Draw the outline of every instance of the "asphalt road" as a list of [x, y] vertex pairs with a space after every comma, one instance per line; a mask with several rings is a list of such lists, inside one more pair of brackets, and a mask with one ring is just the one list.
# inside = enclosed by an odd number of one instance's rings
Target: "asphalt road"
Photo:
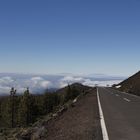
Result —
[[107, 88], [99, 87], [98, 90], [100, 100], [103, 113], [107, 130], [109, 138], [109, 140], [140, 140], [140, 97], [135, 96], [123, 93], [110, 88]]

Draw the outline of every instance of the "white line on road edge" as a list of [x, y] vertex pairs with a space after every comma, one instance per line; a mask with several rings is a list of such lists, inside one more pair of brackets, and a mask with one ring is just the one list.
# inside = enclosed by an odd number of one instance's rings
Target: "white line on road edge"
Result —
[[130, 100], [126, 98], [123, 98], [125, 101], [130, 102]]
[[98, 87], [97, 90], [97, 96], [99, 109], [100, 119], [101, 126], [103, 138], [103, 140], [109, 140], [109, 139], [106, 127], [104, 118], [103, 113], [101, 106], [100, 100], [99, 97]]

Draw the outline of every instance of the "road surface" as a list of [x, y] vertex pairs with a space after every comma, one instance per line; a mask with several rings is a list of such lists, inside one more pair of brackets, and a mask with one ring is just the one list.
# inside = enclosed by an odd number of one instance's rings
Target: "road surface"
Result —
[[109, 140], [140, 140], [140, 97], [135, 96], [123, 93], [110, 88], [106, 88], [100, 87], [98, 89], [99, 97], [103, 113], [107, 130], [109, 138]]

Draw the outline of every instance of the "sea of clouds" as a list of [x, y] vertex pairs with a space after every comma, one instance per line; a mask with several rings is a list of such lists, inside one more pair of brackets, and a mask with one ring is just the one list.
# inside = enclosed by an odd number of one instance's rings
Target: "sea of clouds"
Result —
[[27, 87], [29, 87], [30, 91], [31, 92], [35, 94], [40, 93], [44, 93], [42, 92], [48, 89], [56, 89], [64, 87], [68, 85], [68, 84], [77, 83], [77, 82], [82, 84], [84, 85], [93, 86], [93, 87], [96, 85], [103, 86], [116, 84], [124, 80], [124, 77], [115, 77], [102, 75], [98, 75], [80, 76], [80, 75], [78, 76], [70, 74], [46, 75], [25, 74], [16, 74], [4, 73], [0, 73], [0, 94], [3, 95], [8, 95], [11, 88], [11, 87], [15, 87], [17, 90], [17, 91], [19, 94], [24, 92]]

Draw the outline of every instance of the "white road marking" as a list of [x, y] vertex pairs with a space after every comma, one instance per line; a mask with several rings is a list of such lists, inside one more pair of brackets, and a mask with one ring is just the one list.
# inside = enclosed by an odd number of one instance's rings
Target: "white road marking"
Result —
[[130, 102], [130, 100], [126, 98], [123, 98], [125, 101]]
[[[140, 99], [140, 96], [128, 93], [119, 91], [114, 89], [110, 89], [116, 91], [119, 93], [127, 95], [132, 97], [136, 97], [136, 98]], [[107, 90], [107, 89], [106, 88], [106, 90]]]
[[139, 96], [132, 94], [124, 92], [120, 92], [122, 93], [130, 96], [135, 97], [140, 99], [140, 96]]
[[107, 131], [105, 122], [103, 112], [102, 110], [100, 101], [99, 96], [98, 87], [97, 89], [97, 96], [99, 109], [100, 119], [102, 132], [103, 138], [103, 140], [109, 140], [108, 134]]

